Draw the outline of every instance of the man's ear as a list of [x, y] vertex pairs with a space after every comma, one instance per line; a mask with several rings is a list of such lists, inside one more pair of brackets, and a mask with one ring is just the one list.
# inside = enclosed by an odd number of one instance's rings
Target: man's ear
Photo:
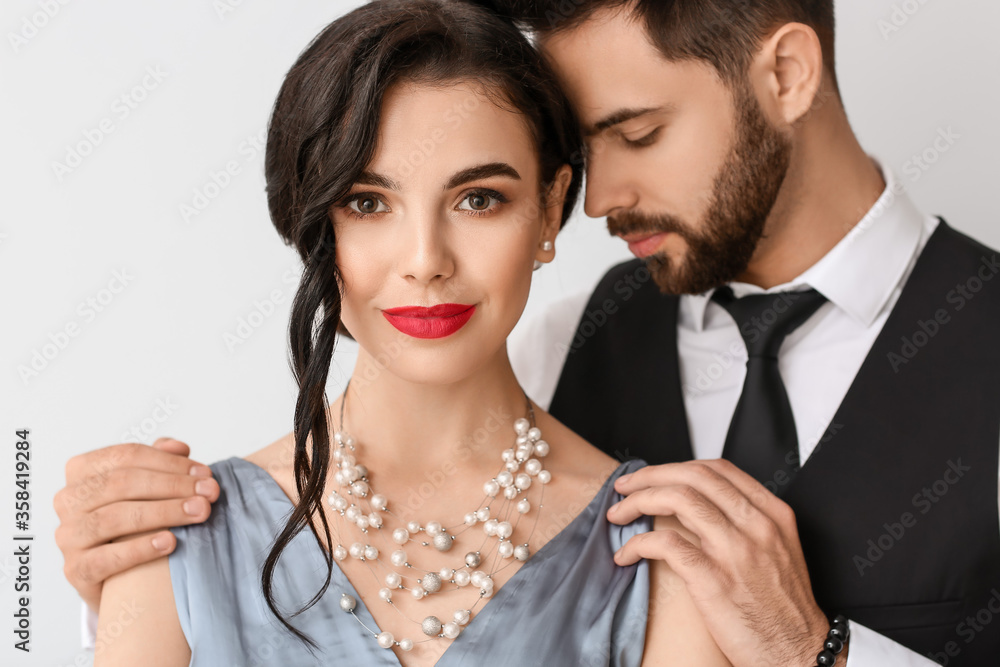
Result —
[[807, 25], [793, 22], [782, 26], [766, 39], [751, 65], [751, 76], [765, 109], [789, 126], [793, 126], [800, 122], [814, 105], [824, 77], [824, 59], [820, 40], [814, 29]]
[[[555, 255], [554, 246], [556, 237], [561, 227], [566, 195], [572, 179], [572, 168], [568, 165], [563, 165], [558, 169], [552, 182], [542, 196], [542, 226], [540, 231], [539, 246], [536, 256], [536, 260], [545, 263], [551, 262]], [[543, 245], [547, 241], [551, 243], [551, 249], [547, 250], [543, 249]]]

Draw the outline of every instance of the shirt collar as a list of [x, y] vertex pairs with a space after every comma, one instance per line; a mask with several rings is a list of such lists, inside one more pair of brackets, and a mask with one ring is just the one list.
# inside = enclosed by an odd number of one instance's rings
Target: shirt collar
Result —
[[[813, 288], [866, 328], [875, 321], [889, 300], [914, 256], [920, 240], [925, 218], [906, 193], [905, 188], [892, 171], [875, 161], [887, 186], [874, 205], [840, 242], [815, 264], [791, 281], [766, 290], [754, 285], [734, 281], [730, 285], [736, 297], [754, 294], [796, 291]], [[688, 318], [694, 329], [700, 332], [704, 327], [706, 310], [714, 289], [702, 294], [685, 296], [682, 300]]]

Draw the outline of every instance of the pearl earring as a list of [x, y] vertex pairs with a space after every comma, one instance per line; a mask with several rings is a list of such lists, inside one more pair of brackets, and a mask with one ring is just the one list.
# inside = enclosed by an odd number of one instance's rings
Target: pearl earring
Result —
[[552, 251], [554, 247], [552, 241], [546, 239], [541, 245], [541, 249], [546, 252]]

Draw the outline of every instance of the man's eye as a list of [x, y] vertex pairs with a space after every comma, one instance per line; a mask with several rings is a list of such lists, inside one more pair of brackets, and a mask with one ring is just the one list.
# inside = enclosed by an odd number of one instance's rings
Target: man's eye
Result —
[[347, 204], [348, 208], [357, 213], [365, 215], [385, 212], [389, 210], [386, 204], [376, 197], [371, 195], [358, 195], [350, 200]]
[[660, 135], [662, 130], [662, 125], [642, 137], [632, 140], [625, 137], [626, 144], [630, 147], [640, 148], [649, 146], [656, 142]]
[[484, 192], [474, 192], [464, 197], [457, 209], [479, 213], [487, 212], [494, 208], [497, 204], [502, 202], [503, 198], [498, 193]]

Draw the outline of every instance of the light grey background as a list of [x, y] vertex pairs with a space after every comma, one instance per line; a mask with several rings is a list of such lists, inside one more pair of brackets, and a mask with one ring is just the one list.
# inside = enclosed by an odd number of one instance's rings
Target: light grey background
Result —
[[[0, 313], [0, 608], [3, 664], [61, 666], [87, 663], [78, 650], [78, 599], [62, 575], [62, 560], [52, 537], [57, 522], [50, 500], [64, 482], [64, 462], [75, 453], [126, 440], [150, 441], [164, 434], [186, 439], [204, 462], [255, 450], [289, 431], [295, 390], [286, 359], [287, 314], [298, 271], [298, 257], [281, 243], [266, 215], [259, 139], [282, 77], [302, 48], [328, 21], [358, 3], [248, 0], [181, 0], [165, 5], [108, 0], [94, 2], [6, 0], [0, 15], [5, 38], [0, 54], [3, 207], [0, 217]], [[839, 75], [850, 118], [866, 148], [895, 170], [921, 207], [995, 247], [1000, 246], [996, 199], [1000, 134], [997, 128], [1000, 3], [978, 0], [843, 0], [839, 1]], [[558, 241], [556, 262], [537, 273], [527, 318], [562, 296], [592, 287], [608, 266], [629, 256], [622, 243], [607, 236], [602, 222], [578, 214]], [[12, 555], [14, 430], [29, 427], [33, 445], [32, 532], [36, 537], [32, 574], [33, 650], [29, 657], [12, 649], [11, 615], [14, 603]], [[354, 361], [351, 346], [342, 345], [332, 372], [329, 396], [337, 394]], [[71, 148], [88, 141], [98, 144], [69, 173], [56, 174]], [[248, 339], [235, 346], [225, 342], [254, 311], [264, 311]], [[180, 208], [205, 191], [214, 196], [203, 211], [185, 221]], [[213, 189], [213, 174], [231, 162], [240, 169], [223, 188]], [[20, 377], [36, 352], [52, 356], [36, 376]], [[935, 138], [948, 130], [957, 137], [944, 153], [934, 148]], [[912, 160], [925, 152], [936, 161], [924, 172]], [[75, 323], [79, 333], [58, 346], [59, 334]], [[85, 303], [97, 298], [100, 312]]]

